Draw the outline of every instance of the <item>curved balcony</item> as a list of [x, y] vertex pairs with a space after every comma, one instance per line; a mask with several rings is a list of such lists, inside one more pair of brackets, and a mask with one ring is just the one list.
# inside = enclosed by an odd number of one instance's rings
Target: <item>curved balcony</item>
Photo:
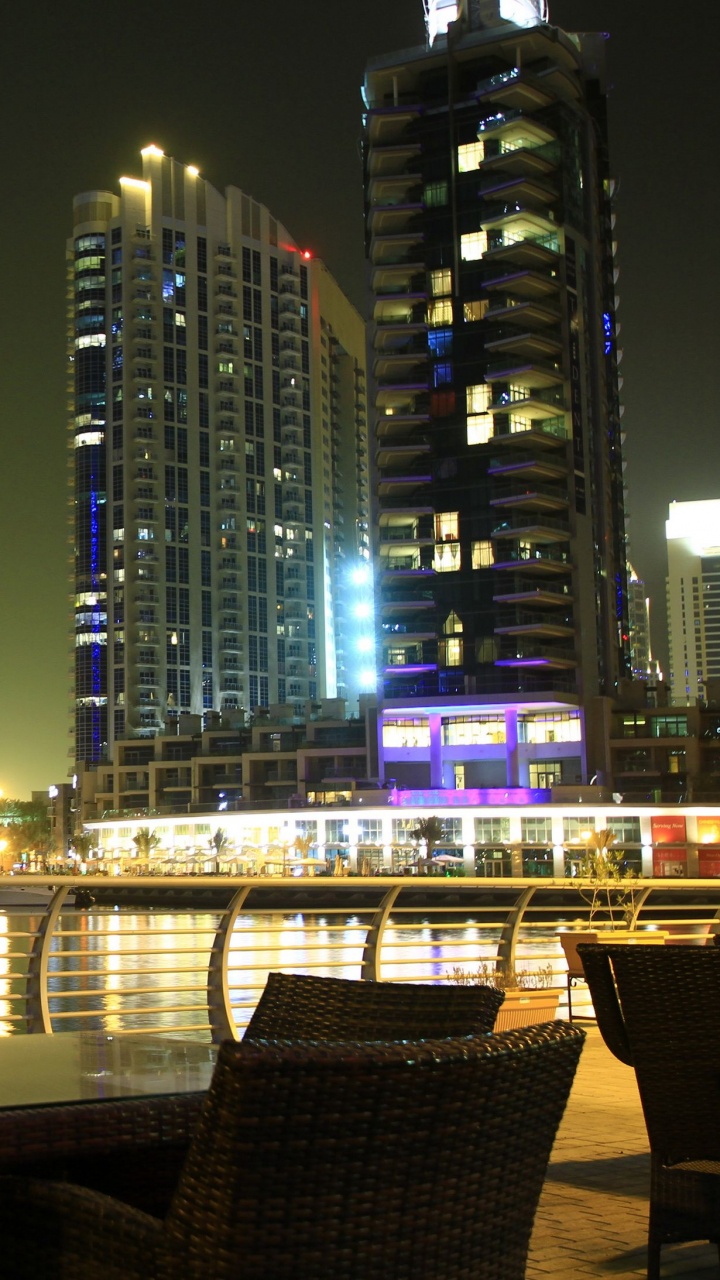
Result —
[[419, 167], [418, 160], [422, 147], [420, 141], [406, 141], [391, 145], [374, 145], [368, 154], [367, 163], [367, 171], [370, 178], [398, 174], [405, 171], [416, 172]]
[[495, 593], [493, 599], [497, 604], [519, 605], [529, 608], [565, 608], [574, 604], [574, 597], [570, 591], [551, 587], [547, 585], [539, 586], [530, 579], [526, 581], [516, 581], [511, 591]]
[[371, 286], [374, 294], [378, 297], [398, 297], [408, 294], [418, 297], [427, 297], [427, 280], [424, 263], [418, 261], [414, 252], [400, 261], [379, 264], [372, 269]]
[[407, 169], [400, 168], [390, 172], [370, 176], [367, 191], [370, 208], [395, 204], [421, 203], [422, 183], [422, 175], [415, 167]]
[[402, 546], [397, 549], [388, 547], [380, 547], [380, 571], [384, 575], [386, 583], [396, 581], [400, 575], [407, 579], [408, 585], [416, 582], [421, 583], [435, 578], [435, 570], [432, 564], [432, 555], [429, 559], [421, 553], [420, 548], [410, 552]]
[[417, 103], [373, 107], [367, 114], [367, 130], [370, 147], [397, 147], [415, 141], [408, 137], [408, 132], [422, 114], [422, 106]]
[[422, 257], [422, 248], [424, 240], [424, 234], [421, 221], [410, 227], [406, 228], [400, 233], [389, 235], [374, 235], [371, 239], [369, 249], [369, 259], [373, 266], [392, 265], [410, 257]]
[[[384, 629], [408, 620], [411, 631], [418, 629], [427, 630], [430, 622], [423, 623], [422, 619], [433, 617], [435, 609], [435, 602], [433, 592], [426, 584], [401, 579], [392, 584], [392, 599], [383, 598], [381, 608]], [[388, 588], [383, 593], [387, 598]]]
[[493, 632], [497, 635], [525, 635], [542, 639], [573, 639], [575, 632], [571, 619], [555, 614], [541, 614], [534, 610], [527, 612], [521, 608], [511, 610], [501, 610]]
[[512, 293], [494, 298], [484, 317], [488, 323], [507, 321], [518, 326], [523, 326], [523, 330], [543, 330], [560, 325], [561, 319], [560, 310], [548, 303], [526, 298]]
[[380, 410], [384, 410], [386, 416], [396, 416], [401, 417], [421, 415], [429, 413], [429, 402], [427, 398], [428, 386], [428, 370], [420, 370], [424, 375], [423, 380], [390, 382], [376, 388], [375, 407]]
[[557, 267], [553, 266], [545, 269], [516, 269], [515, 264], [500, 262], [483, 271], [483, 288], [490, 293], [495, 291], [510, 292], [514, 295], [528, 300], [553, 297], [559, 293], [561, 283]]
[[[481, 175], [479, 193], [484, 200], [496, 199], [506, 205], [501, 212], [501, 216], [512, 207], [521, 204], [529, 209], [535, 206], [550, 205], [556, 204], [559, 198], [558, 186], [531, 172], [507, 172], [506, 168], [498, 169], [485, 163], [480, 170]], [[514, 156], [532, 155], [532, 153], [516, 152]], [[491, 218], [494, 213], [490, 210]], [[516, 168], [519, 167], [516, 159]]]
[[386, 203], [369, 208], [367, 216], [367, 225], [372, 236], [391, 236], [403, 233], [420, 222], [423, 209], [423, 204], [418, 198], [404, 203]]
[[515, 325], [501, 324], [490, 326], [485, 345], [486, 352], [499, 356], [504, 353], [531, 361], [543, 361], [554, 365], [562, 354], [563, 348], [559, 333], [547, 328], [539, 331], [523, 329]]
[[410, 509], [403, 508], [381, 513], [380, 519], [387, 522], [380, 525], [378, 540], [382, 555], [384, 547], [388, 545], [415, 548], [425, 545], [434, 546], [434, 533], [427, 515], [431, 515], [432, 509], [428, 507], [414, 509], [426, 516], [424, 520], [413, 519]]
[[[479, 103], [488, 101], [516, 112], [537, 110], [551, 104], [553, 97], [552, 91], [541, 83], [536, 76], [519, 67], [514, 67], [489, 77], [479, 83], [474, 93]], [[492, 128], [495, 121], [505, 113], [495, 113], [495, 115], [487, 117], [487, 122], [481, 122], [481, 132], [484, 126]]]
[[402, 501], [405, 497], [410, 502], [416, 494], [421, 495], [424, 487], [432, 482], [432, 476], [430, 471], [410, 471], [402, 469], [384, 472], [378, 483], [378, 494], [380, 499], [387, 498]]
[[[541, 143], [531, 138], [526, 127], [523, 131], [526, 137], [515, 145], [509, 138], [510, 130], [512, 126], [508, 126], [503, 142], [495, 154], [489, 154], [488, 142], [486, 142], [485, 156], [479, 167], [484, 179], [486, 175], [489, 183], [486, 189], [483, 182], [481, 192], [495, 190], [494, 179], [499, 185], [504, 177], [534, 180], [541, 180], [555, 171], [559, 164], [560, 156], [558, 144], [553, 141]], [[522, 126], [521, 122], [513, 122], [515, 129]], [[555, 199], [558, 193], [555, 187]]]
[[375, 433], [379, 443], [388, 437], [396, 438], [409, 436], [420, 427], [425, 427], [430, 420], [429, 411], [429, 405], [414, 412], [410, 409], [380, 415], [377, 419]]
[[508, 461], [503, 459], [493, 458], [487, 473], [493, 476], [506, 476], [512, 478], [538, 478], [554, 480], [567, 480], [569, 468], [567, 462], [555, 459], [550, 460], [541, 454], [537, 455], [528, 455], [518, 460], [514, 458]]
[[375, 457], [378, 467], [383, 471], [387, 469], [396, 470], [402, 468], [406, 471], [408, 463], [415, 459], [429, 455], [431, 451], [428, 441], [422, 436], [413, 441], [409, 441], [401, 435], [397, 440], [388, 440], [377, 448]]
[[568, 520], [548, 516], [543, 514], [535, 515], [518, 513], [499, 523], [491, 532], [490, 540], [529, 539], [542, 544], [567, 541], [570, 535]]
[[416, 389], [420, 387], [425, 388], [429, 385], [429, 369], [427, 361], [427, 347], [417, 343], [417, 349], [406, 349], [386, 350], [376, 356], [373, 365], [373, 376], [382, 387], [389, 385], [404, 385]]
[[572, 572], [574, 566], [570, 557], [569, 551], [543, 545], [518, 547], [508, 543], [498, 545], [495, 554], [495, 560], [491, 568], [496, 572], [509, 571], [543, 575], [566, 574]]
[[486, 366], [485, 381], [489, 383], [502, 382], [511, 382], [516, 393], [520, 389], [525, 390], [528, 398], [537, 390], [556, 386], [564, 382], [565, 375], [559, 360], [546, 360], [509, 352], [504, 358], [499, 355]]
[[532, 488], [519, 489], [516, 484], [499, 486], [493, 492], [489, 505], [494, 508], [535, 511], [567, 511], [569, 506], [569, 496], [567, 492], [551, 486], [535, 484]]
[[558, 670], [565, 670], [575, 668], [578, 664], [574, 650], [567, 648], [555, 648], [551, 645], [534, 644], [530, 642], [525, 644], [517, 646], [518, 652], [502, 655], [496, 659], [494, 665], [498, 667], [517, 668], [546, 668]]

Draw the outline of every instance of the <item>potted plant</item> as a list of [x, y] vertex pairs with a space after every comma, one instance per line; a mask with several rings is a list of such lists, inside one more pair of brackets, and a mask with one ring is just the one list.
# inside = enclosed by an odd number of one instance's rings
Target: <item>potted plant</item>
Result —
[[505, 992], [505, 998], [496, 1018], [494, 1030], [501, 1031], [556, 1019], [560, 991], [552, 986], [553, 972], [551, 963], [532, 969], [517, 969], [499, 960], [493, 968], [486, 962], [481, 963], [476, 970], [469, 970], [455, 965], [450, 974], [453, 981], [462, 985], [479, 984], [490, 985]]
[[625, 865], [622, 851], [614, 848], [615, 834], [607, 828], [590, 834], [583, 856], [578, 863], [579, 894], [589, 907], [588, 919], [577, 921], [573, 926], [560, 930], [558, 935], [567, 963], [568, 1007], [572, 1018], [571, 992], [573, 984], [578, 980], [584, 981], [584, 970], [577, 950], [578, 944], [605, 942], [663, 944], [667, 933], [657, 930], [638, 930], [637, 917], [640, 905], [640, 890], [635, 873]]

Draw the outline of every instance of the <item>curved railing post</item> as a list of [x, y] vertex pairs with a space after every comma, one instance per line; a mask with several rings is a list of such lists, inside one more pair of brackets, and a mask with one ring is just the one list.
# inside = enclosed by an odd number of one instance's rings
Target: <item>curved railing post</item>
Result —
[[512, 973], [515, 969], [515, 961], [516, 945], [525, 911], [535, 892], [535, 886], [529, 886], [522, 891], [511, 910], [502, 929], [498, 945], [496, 963], [496, 971], [506, 970]]
[[396, 884], [384, 896], [370, 924], [364, 945], [361, 966], [361, 979], [368, 981], [380, 981], [381, 973], [381, 950], [384, 930], [391, 911], [402, 888], [402, 884]]
[[628, 926], [631, 930], [636, 928], [639, 915], [651, 892], [651, 887], [646, 887], [636, 894], [638, 895], [633, 895], [632, 906], [632, 915]]
[[216, 932], [210, 955], [207, 982], [207, 1003], [212, 1042], [216, 1044], [228, 1039], [238, 1039], [237, 1031], [232, 1013], [228, 972], [229, 956], [233, 931], [238, 915], [244, 904], [252, 886], [246, 885], [235, 894], [225, 911]]
[[54, 929], [68, 894], [76, 886], [66, 885], [57, 889], [49, 903], [33, 942], [28, 961], [26, 1017], [28, 1033], [53, 1034], [49, 1006], [48, 981], [50, 953]]

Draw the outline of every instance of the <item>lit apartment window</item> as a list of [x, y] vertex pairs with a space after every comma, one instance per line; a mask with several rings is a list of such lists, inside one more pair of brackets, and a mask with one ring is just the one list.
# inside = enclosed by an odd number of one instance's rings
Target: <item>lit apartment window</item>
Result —
[[483, 319], [488, 308], [488, 304], [487, 300], [475, 300], [471, 301], [467, 301], [463, 303], [463, 318], [465, 322], [473, 322]]
[[440, 297], [452, 294], [452, 271], [448, 267], [431, 271], [430, 275], [431, 293], [436, 297]]
[[476, 415], [468, 416], [467, 421], [467, 441], [468, 445], [477, 445], [487, 443], [494, 435], [494, 421], [491, 414]]
[[468, 261], [477, 260], [481, 258], [487, 250], [487, 234], [484, 230], [475, 232], [468, 233], [461, 236], [461, 256], [463, 260]]
[[428, 324], [432, 326], [448, 324], [451, 324], [453, 319], [453, 310], [450, 298], [444, 298], [431, 302], [428, 308]]
[[491, 541], [487, 540], [478, 540], [471, 543], [472, 563], [472, 569], [479, 569], [489, 567], [493, 565], [494, 561], [493, 547]]
[[458, 146], [458, 172], [462, 173], [471, 171], [477, 169], [484, 159], [484, 144], [483, 139]]
[[383, 725], [383, 746], [388, 747], [430, 747], [430, 732], [427, 720], [420, 719], [386, 720]]

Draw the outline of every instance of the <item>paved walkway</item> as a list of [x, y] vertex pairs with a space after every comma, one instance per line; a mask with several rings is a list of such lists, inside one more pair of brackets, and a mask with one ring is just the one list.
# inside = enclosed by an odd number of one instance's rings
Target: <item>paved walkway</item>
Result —
[[[647, 1136], [632, 1068], [625, 1067], [608, 1052], [594, 1024], [587, 1023], [588, 1036], [563, 1121], [557, 1137], [536, 1220], [526, 1280], [568, 1280], [572, 1277], [613, 1277], [617, 1280], [646, 1277], [646, 1254], [649, 1165]], [[663, 1276], [718, 1280], [720, 1273], [717, 1249], [710, 1245], [668, 1246], [663, 1249]]]

